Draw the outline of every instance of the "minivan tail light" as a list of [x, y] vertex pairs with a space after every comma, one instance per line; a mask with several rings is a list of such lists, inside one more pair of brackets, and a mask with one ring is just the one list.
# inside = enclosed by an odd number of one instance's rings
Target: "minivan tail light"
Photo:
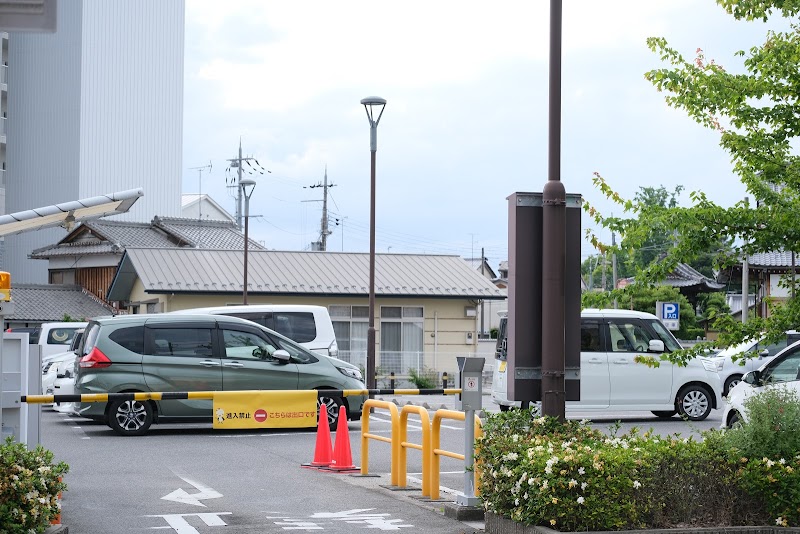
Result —
[[94, 347], [89, 354], [82, 357], [79, 362], [79, 366], [82, 368], [102, 368], [111, 366], [112, 363], [110, 359], [96, 347]]

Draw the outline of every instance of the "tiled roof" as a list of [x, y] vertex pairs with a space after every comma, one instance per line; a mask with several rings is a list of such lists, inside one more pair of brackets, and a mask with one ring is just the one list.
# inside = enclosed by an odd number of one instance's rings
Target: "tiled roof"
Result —
[[69, 315], [72, 319], [82, 320], [98, 316], [110, 315], [114, 313], [114, 309], [103, 304], [79, 286], [73, 285], [12, 284], [12, 300], [14, 304], [14, 312], [5, 316], [6, 321], [50, 322], [57, 321], [62, 321], [65, 315]]
[[[757, 253], [748, 257], [748, 262], [751, 268], [756, 267], [783, 267], [790, 268], [792, 265], [792, 253], [789, 251], [776, 251], [778, 252]], [[800, 264], [800, 254], [795, 253], [795, 265]]]
[[[89, 221], [79, 226], [57, 244], [34, 250], [31, 254], [31, 258], [42, 259], [66, 256], [98, 254], [122, 254], [125, 248], [134, 247], [171, 248], [188, 247], [223, 249], [244, 249], [244, 237], [233, 222], [216, 220], [202, 220], [183, 218], [157, 216], [149, 223], [102, 220]], [[264, 249], [262, 245], [250, 239], [249, 249]]]
[[679, 288], [692, 288], [694, 287], [711, 290], [718, 290], [724, 288], [725, 284], [719, 283], [704, 275], [687, 264], [683, 263], [679, 263], [673, 271], [669, 274], [663, 282], [663, 284]]
[[[151, 293], [239, 293], [242, 289], [243, 257], [241, 251], [223, 250], [128, 248], [107, 296], [111, 300], [127, 300], [134, 282], [139, 277], [145, 291]], [[369, 253], [297, 252], [255, 250], [250, 252], [248, 264], [248, 290], [249, 294], [318, 295], [352, 295], [363, 296], [369, 294]], [[375, 258], [375, 294], [382, 296], [401, 296], [503, 300], [506, 294], [457, 256], [396, 254], [377, 254]]]

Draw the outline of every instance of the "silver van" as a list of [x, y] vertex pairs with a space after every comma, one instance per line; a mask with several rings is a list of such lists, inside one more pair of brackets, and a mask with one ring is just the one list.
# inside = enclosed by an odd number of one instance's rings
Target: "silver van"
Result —
[[197, 308], [175, 311], [170, 313], [192, 314], [196, 313], [233, 316], [252, 321], [283, 335], [312, 351], [331, 357], [338, 357], [338, 347], [331, 319], [328, 310], [324, 306], [308, 305], [255, 304], [251, 305], [235, 305]]
[[[219, 315], [162, 313], [96, 318], [89, 323], [77, 352], [75, 394], [101, 394], [108, 393], [273, 390], [365, 390], [361, 371], [349, 363], [312, 352], [275, 332], [247, 320]], [[171, 399], [156, 401], [117, 400], [107, 403], [99, 402], [81, 403], [77, 409], [78, 415], [107, 423], [116, 432], [123, 435], [143, 435], [153, 423], [212, 421], [212, 401], [203, 399]], [[348, 419], [360, 418], [365, 396], [356, 394], [345, 397], [319, 394], [317, 404], [326, 408], [329, 426], [335, 429], [341, 407], [345, 406]]]

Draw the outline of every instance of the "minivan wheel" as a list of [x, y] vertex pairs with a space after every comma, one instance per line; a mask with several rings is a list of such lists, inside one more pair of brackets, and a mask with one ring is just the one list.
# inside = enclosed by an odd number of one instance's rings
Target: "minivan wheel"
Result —
[[126, 436], [138, 436], [146, 434], [153, 421], [153, 412], [152, 407], [149, 402], [145, 401], [127, 400], [113, 401], [109, 406], [108, 417], [108, 424], [116, 433]]
[[727, 397], [733, 387], [734, 387], [741, 382], [742, 375], [733, 375], [728, 378], [725, 382], [723, 392], [723, 396]]
[[712, 407], [712, 400], [711, 395], [705, 387], [695, 384], [686, 386], [680, 390], [677, 400], [677, 409], [681, 417], [693, 421], [701, 421], [707, 418], [711, 411]]
[[671, 410], [669, 411], [652, 411], [651, 413], [660, 418], [670, 418], [676, 414], [678, 410]]
[[343, 406], [343, 401], [337, 397], [330, 397], [323, 395], [319, 395], [317, 401], [317, 412], [319, 417], [320, 407], [324, 405], [329, 427], [331, 431], [335, 431], [337, 426], [340, 413], [340, 407]]
[[742, 426], [743, 422], [739, 413], [734, 411], [729, 418], [727, 427], [731, 429], [736, 428]]

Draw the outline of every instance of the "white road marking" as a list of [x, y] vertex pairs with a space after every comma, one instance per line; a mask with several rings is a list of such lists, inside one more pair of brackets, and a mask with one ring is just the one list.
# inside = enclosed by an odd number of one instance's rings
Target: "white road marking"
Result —
[[210, 499], [223, 497], [223, 495], [209, 487], [205, 486], [201, 483], [182, 477], [178, 477], [199, 490], [197, 493], [191, 494], [180, 488], [161, 498], [164, 500], [168, 500], [185, 504], [191, 504], [197, 506], [204, 507], [207, 506], [199, 501], [202, 499]]
[[218, 516], [225, 515], [232, 515], [232, 512], [215, 512], [213, 513], [174, 514], [154, 515], [149, 515], [144, 517], [161, 517], [168, 523], [168, 527], [161, 526], [157, 527], [149, 527], [153, 530], [158, 529], [172, 528], [178, 534], [200, 534], [184, 517], [198, 517], [208, 526], [227, 526], [225, 522]]

